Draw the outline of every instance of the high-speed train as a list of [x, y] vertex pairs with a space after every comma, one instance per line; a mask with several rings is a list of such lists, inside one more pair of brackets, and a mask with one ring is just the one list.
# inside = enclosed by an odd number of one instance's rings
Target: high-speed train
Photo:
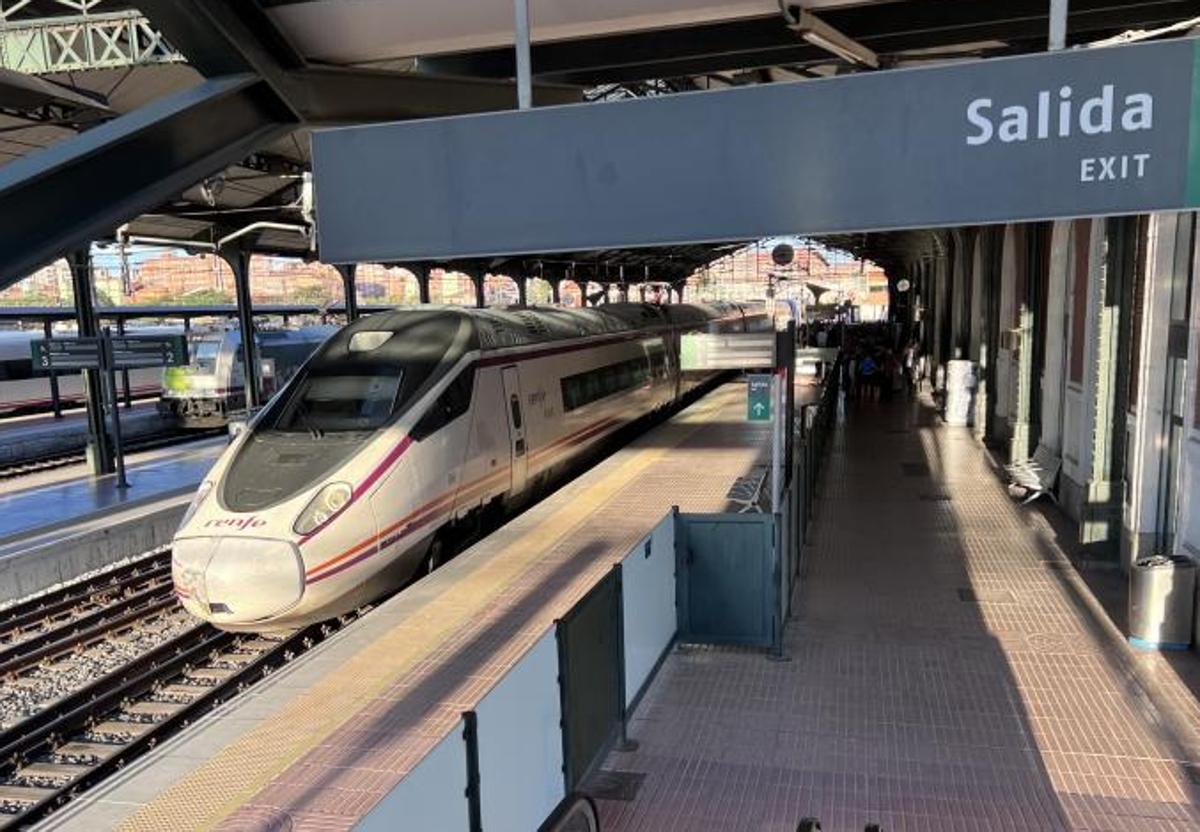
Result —
[[680, 335], [692, 331], [722, 332], [769, 329], [772, 323], [763, 306], [613, 304], [591, 309], [472, 309], [424, 307], [375, 314], [345, 327], [326, 342], [224, 452], [198, 490], [173, 541], [173, 576], [176, 592], [189, 612], [224, 629], [270, 631], [327, 619], [363, 605], [442, 561], [445, 541], [493, 507], [502, 511], [516, 506], [571, 469], [581, 456], [621, 427], [674, 403], [711, 374], [680, 372]]
[[[167, 368], [162, 375], [162, 390], [158, 407], [161, 414], [185, 428], [209, 428], [227, 425], [229, 413], [245, 409], [245, 375], [242, 357], [240, 332], [235, 329], [198, 333], [189, 339], [189, 365], [182, 367]], [[310, 326], [292, 330], [259, 330], [254, 335], [260, 366], [261, 390], [268, 397], [285, 384], [317, 347], [337, 329], [330, 326]]]

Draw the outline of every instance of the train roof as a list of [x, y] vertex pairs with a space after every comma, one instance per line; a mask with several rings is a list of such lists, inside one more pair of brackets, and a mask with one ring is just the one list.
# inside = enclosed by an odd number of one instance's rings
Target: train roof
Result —
[[[323, 324], [284, 329], [255, 329], [256, 340], [261, 343], [284, 342], [306, 343], [323, 341], [338, 330], [338, 325]], [[193, 333], [194, 340], [223, 340], [227, 338], [236, 343], [240, 343], [240, 328], [230, 328], [208, 329]]]
[[364, 318], [358, 329], [398, 329], [404, 327], [414, 314], [445, 313], [447, 323], [465, 316], [470, 320], [478, 340], [478, 348], [485, 350], [632, 331], [667, 324], [693, 325], [751, 311], [746, 305], [726, 302], [702, 305], [692, 304], [660, 305], [645, 303], [616, 303], [590, 308], [539, 307], [471, 308], [452, 306], [425, 306], [396, 309]]

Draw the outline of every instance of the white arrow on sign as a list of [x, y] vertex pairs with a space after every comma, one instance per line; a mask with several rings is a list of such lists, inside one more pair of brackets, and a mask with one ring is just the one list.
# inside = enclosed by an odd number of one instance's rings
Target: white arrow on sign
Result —
[[754, 403], [753, 409], [755, 416], [760, 416], [764, 413], [765, 406], [762, 402]]

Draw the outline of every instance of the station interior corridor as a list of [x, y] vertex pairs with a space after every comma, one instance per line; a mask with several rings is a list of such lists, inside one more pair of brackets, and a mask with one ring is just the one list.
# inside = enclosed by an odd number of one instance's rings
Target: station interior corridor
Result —
[[760, 652], [732, 648], [686, 647], [673, 651], [628, 726], [637, 750], [612, 753], [603, 769], [645, 774], [638, 789], [599, 802], [605, 830], [738, 829], [793, 831], [804, 816], [818, 817], [827, 830], [861, 830], [871, 821], [888, 830], [1038, 829], [1189, 830], [1200, 826], [1200, 660], [1194, 652], [1153, 654], [1134, 651], [1123, 638], [1126, 577], [1114, 565], [1079, 559], [1061, 513], [1046, 500], [1024, 508], [1008, 496], [990, 453], [964, 428], [945, 427], [926, 396], [919, 401], [851, 402], [835, 431], [785, 642], [786, 662], [771, 661]]

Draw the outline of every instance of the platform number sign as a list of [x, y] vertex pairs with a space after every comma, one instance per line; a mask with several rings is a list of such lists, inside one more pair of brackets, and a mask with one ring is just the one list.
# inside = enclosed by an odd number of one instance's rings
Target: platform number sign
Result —
[[119, 369], [126, 368], [181, 366], [188, 363], [187, 343], [184, 335], [167, 335], [163, 336], [111, 336], [113, 366]]
[[[184, 335], [166, 335], [162, 336], [110, 336], [112, 369], [119, 370], [149, 367], [179, 366], [188, 364], [187, 342]], [[60, 370], [99, 369], [102, 365], [103, 338], [72, 338], [36, 339], [31, 342], [34, 368], [41, 371]]]
[[100, 338], [58, 338], [54, 339], [36, 339], [31, 341], [34, 369], [40, 371], [61, 370], [96, 369], [100, 366], [101, 344]]
[[769, 422], [772, 418], [772, 375], [757, 374], [748, 376], [748, 391], [747, 406], [748, 420], [752, 422]]

